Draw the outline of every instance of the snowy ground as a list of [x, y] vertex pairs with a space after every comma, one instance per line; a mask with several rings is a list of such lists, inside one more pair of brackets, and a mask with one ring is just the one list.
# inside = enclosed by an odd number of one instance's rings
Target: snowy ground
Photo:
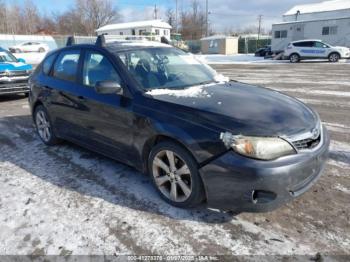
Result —
[[[264, 57], [255, 57], [254, 54], [238, 54], [236, 55], [196, 55], [197, 58], [205, 63], [214, 65], [227, 64], [273, 64], [277, 65], [282, 64], [287, 64], [291, 63], [287, 60], [280, 60], [264, 59]], [[300, 63], [328, 63], [327, 60], [308, 60], [307, 61], [303, 61]], [[350, 64], [350, 60], [341, 60], [340, 63], [345, 64]]]
[[350, 74], [342, 65], [317, 64], [279, 65], [216, 65], [218, 71], [237, 80], [267, 86], [297, 97], [317, 110], [331, 133], [332, 142], [331, 153], [324, 175], [310, 191], [295, 201], [273, 212], [265, 214], [229, 214], [203, 208], [183, 210], [172, 207], [160, 200], [147, 177], [126, 166], [68, 143], [57, 147], [46, 147], [39, 140], [33, 130], [27, 102], [22, 96], [0, 97], [0, 254], [98, 254], [113, 255], [117, 254], [238, 255], [307, 255], [309, 259], [319, 253], [326, 255], [350, 255], [350, 119], [349, 110]]
[[37, 65], [44, 59], [47, 53], [43, 53], [31, 52], [29, 53], [14, 53], [13, 55], [17, 58], [21, 58], [25, 60], [27, 64]]

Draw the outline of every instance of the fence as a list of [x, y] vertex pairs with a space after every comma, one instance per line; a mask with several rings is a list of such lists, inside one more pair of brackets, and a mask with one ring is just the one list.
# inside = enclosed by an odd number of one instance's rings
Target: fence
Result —
[[239, 41], [238, 52], [247, 54], [248, 53], [255, 53], [257, 49], [264, 47], [267, 45], [271, 45], [271, 39], [263, 39], [257, 40], [259, 39], [240, 38]]

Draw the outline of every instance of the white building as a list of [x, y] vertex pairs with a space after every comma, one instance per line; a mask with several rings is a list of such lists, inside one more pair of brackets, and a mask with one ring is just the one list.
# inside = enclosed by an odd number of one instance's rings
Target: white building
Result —
[[112, 35], [135, 36], [146, 35], [155, 35], [158, 41], [163, 35], [170, 41], [170, 31], [172, 27], [167, 23], [160, 20], [148, 20], [146, 21], [141, 21], [125, 23], [112, 24], [104, 26], [96, 30], [96, 33], [99, 35], [105, 34]]
[[334, 0], [313, 4], [299, 5], [294, 7], [283, 15], [283, 22], [272, 25], [272, 51], [278, 51], [283, 50], [290, 42], [305, 39], [319, 39], [336, 46], [345, 46], [350, 47], [350, 0]]

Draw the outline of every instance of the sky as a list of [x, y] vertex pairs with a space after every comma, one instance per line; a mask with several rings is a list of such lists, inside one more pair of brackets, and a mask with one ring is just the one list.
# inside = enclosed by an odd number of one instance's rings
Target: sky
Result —
[[[281, 21], [283, 14], [295, 5], [319, 2], [323, 0], [244, 0], [209, 0], [209, 19], [212, 29], [217, 32], [222, 32], [235, 31], [244, 28], [258, 25], [258, 16], [262, 14], [262, 25], [267, 31], [272, 28], [270, 24]], [[131, 21], [152, 19], [154, 12], [154, 5], [157, 5], [159, 18], [165, 18], [165, 13], [168, 8], [175, 8], [175, 4], [176, 0], [114, 0], [120, 12], [121, 16], [121, 20], [126, 22]], [[54, 12], [62, 12], [72, 7], [74, 0], [32, 0], [38, 7], [41, 12], [49, 13]], [[179, 11], [188, 9], [192, 0], [178, 0], [178, 5]], [[26, 0], [5, 0], [9, 4], [15, 2], [21, 4]], [[202, 5], [205, 9], [205, 0], [198, 0]]]

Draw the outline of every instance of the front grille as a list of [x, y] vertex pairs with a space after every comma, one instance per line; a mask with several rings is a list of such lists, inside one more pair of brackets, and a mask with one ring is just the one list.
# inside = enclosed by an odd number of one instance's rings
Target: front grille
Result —
[[295, 141], [293, 143], [294, 147], [298, 150], [304, 150], [313, 149], [318, 146], [321, 140], [321, 134], [317, 139], [313, 139], [311, 138]]
[[4, 71], [0, 72], [0, 77], [14, 77], [29, 76], [30, 72], [26, 70], [20, 70], [16, 71]]

